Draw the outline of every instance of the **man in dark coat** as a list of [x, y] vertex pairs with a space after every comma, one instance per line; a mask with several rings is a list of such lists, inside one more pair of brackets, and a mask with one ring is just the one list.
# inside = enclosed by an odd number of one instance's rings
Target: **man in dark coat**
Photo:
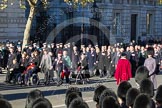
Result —
[[2, 72], [2, 63], [3, 57], [1, 49], [0, 50], [0, 75]]
[[51, 52], [53, 53], [53, 57], [56, 58], [57, 54], [56, 56], [56, 50], [55, 43], [51, 43]]
[[98, 67], [100, 74], [100, 78], [103, 77], [104, 77], [104, 72], [106, 61], [106, 54], [104, 50], [102, 48], [102, 50], [98, 57], [97, 64], [98, 62]]
[[156, 71], [155, 69], [156, 73], [157, 74], [161, 71], [159, 69], [161, 57], [159, 56], [161, 56], [160, 53], [160, 49], [157, 47], [154, 48], [155, 54], [154, 52], [154, 57], [156, 61]]
[[62, 56], [62, 52], [61, 51], [59, 52], [58, 53], [57, 57], [53, 63], [53, 67], [55, 68], [57, 77], [57, 81], [58, 85], [57, 83], [58, 86], [62, 84], [61, 77], [61, 73], [63, 69], [63, 63]]
[[115, 51], [113, 58], [112, 59], [112, 64], [114, 64], [116, 68], [117, 63], [121, 56], [121, 54], [118, 46], [116, 49], [116, 53]]
[[21, 51], [21, 47], [19, 46], [18, 45], [16, 53], [17, 57], [17, 62], [19, 63], [21, 58], [21, 54], [22, 56]]
[[105, 61], [105, 67], [107, 75], [107, 78], [111, 78], [112, 77], [112, 73], [110, 68], [111, 64], [111, 50], [109, 48], [106, 53], [106, 58], [105, 59], [106, 63]]
[[78, 50], [77, 52], [77, 47], [75, 46], [73, 47], [72, 56], [72, 68], [74, 72], [77, 70], [77, 66], [79, 61], [79, 57], [80, 57]]
[[33, 46], [31, 45], [29, 45], [29, 47], [26, 51], [28, 55], [32, 55], [31, 54], [34, 50]]
[[92, 47], [90, 51], [87, 56], [88, 56], [88, 66], [91, 78], [94, 74], [94, 69], [96, 62], [96, 53], [93, 47]]
[[19, 73], [19, 65], [16, 59], [15, 59], [11, 62], [13, 63], [9, 65], [8, 68], [7, 77], [8, 75], [8, 81], [6, 82], [11, 83], [11, 80], [13, 80], [13, 78], [16, 80], [14, 77], [15, 77], [16, 74]]
[[130, 46], [130, 55], [131, 53], [130, 58], [131, 66], [132, 72], [132, 76], [135, 76], [136, 68], [137, 70], [138, 60], [138, 54], [134, 51], [134, 47], [132, 46]]
[[[10, 66], [11, 67], [13, 64], [13, 60], [16, 59], [17, 59], [17, 57], [15, 53], [14, 54], [14, 49], [12, 47], [10, 48], [9, 49], [10, 52], [8, 58], [7, 66], [8, 70]], [[10, 78], [10, 71], [8, 71], [6, 75], [6, 81], [4, 82], [9, 82]]]
[[160, 85], [157, 89], [156, 95], [155, 98], [157, 104], [157, 108], [162, 108], [162, 85]]
[[2, 67], [5, 69], [7, 67], [8, 57], [10, 52], [9, 51], [7, 47], [3, 47], [2, 50], [2, 57], [3, 55], [2, 63]]
[[9, 48], [10, 53], [9, 54], [8, 58], [7, 67], [11, 65], [12, 65], [14, 59], [17, 59], [17, 57], [16, 53], [15, 53], [13, 48]]
[[[88, 64], [87, 59], [85, 54], [81, 54], [81, 59], [79, 64], [80, 66], [82, 76], [83, 75], [82, 79], [83, 77], [83, 83], [84, 85], [84, 80], [85, 78], [89, 78], [88, 68]], [[88, 79], [87, 80], [88, 82]]]
[[138, 66], [142, 66], [143, 65], [145, 60], [147, 57], [146, 51], [145, 50], [143, 46], [142, 45], [140, 52], [138, 53], [139, 63], [138, 61]]

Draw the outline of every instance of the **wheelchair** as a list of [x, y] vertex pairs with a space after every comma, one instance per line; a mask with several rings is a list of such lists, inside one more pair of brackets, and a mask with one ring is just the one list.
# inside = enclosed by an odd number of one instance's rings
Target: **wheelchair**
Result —
[[[21, 85], [22, 80], [21, 73], [15, 73], [12, 78], [11, 80], [13, 85], [14, 84]], [[10, 76], [9, 75], [9, 77], [10, 77]]]
[[39, 78], [38, 74], [34, 73], [32, 76], [32, 84], [34, 85], [38, 85], [39, 83]]

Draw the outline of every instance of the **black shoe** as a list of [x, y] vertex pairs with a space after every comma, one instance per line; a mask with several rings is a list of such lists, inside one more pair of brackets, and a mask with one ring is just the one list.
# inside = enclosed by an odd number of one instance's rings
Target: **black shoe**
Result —
[[8, 81], [4, 81], [4, 83], [8, 84]]
[[102, 75], [101, 73], [100, 78], [103, 78], [103, 74]]
[[5, 81], [6, 84], [13, 84], [9, 81]]
[[0, 67], [0, 74], [2, 74], [2, 69]]
[[44, 82], [45, 87], [46, 86], [49, 85], [49, 82]]
[[71, 81], [70, 81], [67, 83], [71, 85]]

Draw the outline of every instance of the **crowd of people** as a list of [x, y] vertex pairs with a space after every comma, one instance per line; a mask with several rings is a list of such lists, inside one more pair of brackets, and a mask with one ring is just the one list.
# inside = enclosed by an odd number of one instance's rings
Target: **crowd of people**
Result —
[[[63, 45], [62, 43], [57, 44], [53, 43], [44, 43], [40, 45], [36, 43], [31, 43], [27, 45], [22, 50], [21, 42], [14, 44], [10, 42], [5, 43], [0, 45], [0, 63], [1, 73], [2, 68], [7, 70], [6, 79], [5, 83], [19, 83], [19, 79], [21, 84], [26, 85], [30, 85], [34, 83], [33, 79], [36, 78], [38, 81], [38, 73], [41, 72], [44, 74], [44, 84], [47, 85], [50, 83], [51, 78], [53, 81], [54, 73], [56, 73], [57, 81], [56, 81], [58, 86], [62, 84], [65, 76], [66, 83], [72, 84], [70, 78], [74, 75], [81, 75], [80, 79], [84, 81], [89, 82], [89, 78], [97, 75], [101, 78], [105, 77], [108, 78], [115, 77], [118, 85], [117, 92], [114, 91], [103, 85], [97, 86], [94, 92], [93, 100], [96, 104], [96, 108], [162, 108], [162, 84], [157, 88], [156, 80], [156, 76], [162, 69], [162, 44], [159, 42], [155, 42], [144, 44], [137, 44], [133, 40], [128, 46], [122, 43], [118, 43], [114, 45], [105, 46], [101, 46], [89, 44], [88, 46], [83, 45], [79, 46], [69, 43]], [[88, 104], [83, 100], [81, 89], [77, 87], [69, 87], [66, 92], [65, 100], [65, 104], [67, 108], [89, 108]], [[37, 89], [30, 92], [27, 97], [26, 102], [25, 108], [53, 108], [52, 104], [43, 94], [40, 90]], [[7, 100], [3, 99], [3, 95], [0, 95], [0, 107], [3, 106], [3, 108], [12, 108], [12, 106]], [[138, 88], [133, 88], [131, 84], [127, 81], [134, 76], [137, 84]], [[156, 95], [154, 95], [156, 89]]]
[[[131, 84], [129, 82], [125, 81], [121, 82], [118, 87], [116, 92], [109, 88], [103, 85], [99, 85], [95, 88], [93, 98], [94, 103], [95, 101], [96, 107], [97, 108], [162, 108], [162, 85], [159, 86], [156, 93], [155, 98], [153, 98], [154, 96], [154, 87], [153, 82], [146, 78], [141, 81], [139, 90], [138, 88], [133, 88]], [[70, 87], [66, 90], [65, 99], [65, 107], [68, 108], [90, 108], [83, 98], [81, 89], [77, 87]], [[53, 108], [54, 104], [52, 107], [52, 102], [46, 98], [45, 97], [41, 91], [37, 89], [31, 91], [30, 92], [27, 96], [25, 107], [26, 108]], [[0, 95], [0, 107], [5, 108], [12, 108], [12, 106], [8, 101], [3, 98], [3, 95]]]
[[[21, 79], [20, 83], [26, 85], [30, 85], [34, 82], [32, 82], [33, 75], [37, 75], [38, 71], [44, 73], [44, 84], [47, 85], [51, 82], [49, 80], [53, 78], [55, 72], [57, 76], [57, 85], [62, 85], [65, 76], [66, 83], [71, 83], [70, 79], [69, 79], [72, 74], [78, 74], [79, 71], [82, 75], [82, 79], [86, 79], [84, 81], [88, 82], [89, 78], [99, 74], [99, 77], [105, 77], [110, 78], [114, 76], [117, 80], [117, 84], [124, 80], [124, 81], [128, 80], [132, 77], [134, 77], [136, 72], [137, 68], [144, 65], [148, 69], [151, 80], [154, 84], [156, 89], [156, 78], [155, 74], [159, 73], [162, 63], [162, 45], [160, 42], [150, 43], [144, 45], [140, 44], [136, 44], [134, 40], [128, 45], [122, 43], [118, 43], [114, 45], [105, 46], [101, 46], [89, 44], [88, 46], [83, 45], [77, 46], [73, 43], [68, 43], [63, 45], [63, 43], [43, 43], [42, 45], [35, 43], [31, 43], [27, 45], [22, 49], [20, 41], [15, 44], [11, 43], [13, 42], [8, 42], [1, 44], [0, 49], [0, 73], [2, 68], [7, 69], [6, 83], [17, 83]], [[121, 74], [121, 67], [125, 67], [125, 69], [122, 68], [125, 73]], [[38, 80], [38, 76], [34, 77]], [[127, 60], [125, 63], [125, 59]]]

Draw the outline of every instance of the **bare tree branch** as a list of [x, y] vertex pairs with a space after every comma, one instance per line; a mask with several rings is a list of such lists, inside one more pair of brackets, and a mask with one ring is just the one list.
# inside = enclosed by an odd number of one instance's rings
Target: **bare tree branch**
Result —
[[27, 0], [29, 4], [31, 7], [35, 7], [37, 3], [38, 0]]

